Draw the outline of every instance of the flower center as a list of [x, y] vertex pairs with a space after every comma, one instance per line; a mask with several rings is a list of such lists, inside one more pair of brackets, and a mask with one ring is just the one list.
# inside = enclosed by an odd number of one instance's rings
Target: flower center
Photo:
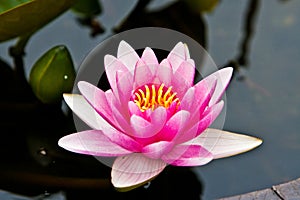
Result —
[[153, 84], [151, 85], [145, 85], [137, 89], [134, 93], [134, 102], [139, 108], [142, 112], [146, 111], [147, 109], [151, 109], [153, 110], [159, 106], [162, 106], [166, 108], [169, 108], [172, 103], [176, 102], [176, 106], [178, 107], [180, 103], [179, 98], [176, 97], [177, 93], [172, 91], [172, 86], [166, 88], [163, 83], [159, 86]]

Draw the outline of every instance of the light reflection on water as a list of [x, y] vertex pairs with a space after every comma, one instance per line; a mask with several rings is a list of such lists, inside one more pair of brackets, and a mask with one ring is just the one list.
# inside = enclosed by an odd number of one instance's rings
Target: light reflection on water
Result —
[[[299, 156], [300, 146], [300, 93], [298, 88], [300, 84], [299, 73], [300, 75], [299, 60], [300, 50], [298, 37], [300, 24], [299, 1], [258, 1], [259, 5], [255, 25], [255, 31], [249, 45], [248, 57], [249, 63], [243, 70], [244, 79], [239, 81], [240, 73], [236, 74], [227, 91], [227, 116], [224, 129], [253, 135], [261, 138], [265, 141], [262, 146], [255, 150], [245, 154], [215, 161], [205, 166], [193, 169], [204, 184], [204, 199], [211, 199], [228, 196], [270, 187], [271, 185], [276, 184], [296, 178], [300, 176], [299, 170], [300, 162]], [[27, 66], [31, 66], [40, 55], [52, 46], [59, 44], [64, 44], [68, 46], [77, 66], [89, 51], [105, 38], [111, 34], [110, 29], [119, 23], [126, 13], [131, 9], [133, 5], [126, 5], [119, 1], [103, 1], [104, 12], [99, 18], [106, 29], [106, 33], [93, 39], [89, 37], [88, 31], [75, 24], [73, 14], [67, 13], [38, 32], [31, 40], [26, 49], [28, 53], [25, 59]], [[239, 46], [242, 36], [242, 29], [248, 1], [222, 1], [213, 12], [205, 16], [208, 32], [208, 51], [218, 66], [223, 66], [240, 53]], [[5, 56], [9, 42], [1, 45], [0, 53]]]

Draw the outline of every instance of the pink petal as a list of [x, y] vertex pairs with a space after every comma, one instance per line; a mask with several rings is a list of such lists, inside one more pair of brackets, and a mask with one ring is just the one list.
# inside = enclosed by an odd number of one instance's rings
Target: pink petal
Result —
[[136, 153], [125, 156], [118, 157], [115, 161], [113, 165], [111, 174], [112, 178], [112, 183], [118, 190], [124, 191], [132, 189], [146, 183], [156, 177], [160, 173], [161, 173], [166, 166], [166, 163], [159, 159], [153, 159], [145, 157], [143, 154]]
[[106, 95], [103, 91], [93, 85], [89, 83], [84, 81], [80, 81], [78, 84], [78, 88], [85, 98], [96, 111], [106, 120], [112, 125], [115, 126], [115, 121], [112, 117], [112, 111], [110, 105], [109, 105], [107, 100]]
[[193, 87], [189, 88], [188, 90], [183, 97], [180, 103], [180, 106], [182, 110], [192, 111], [192, 110], [196, 108], [192, 106], [194, 106], [194, 102], [196, 101], [195, 94], [195, 88]]
[[[213, 80], [209, 82], [202, 80], [192, 88], [194, 88], [194, 93], [193, 95], [194, 100], [190, 101], [192, 97], [192, 96], [189, 96], [191, 92], [192, 91], [188, 91], [185, 95], [187, 96], [183, 98], [181, 104], [182, 109], [188, 110], [191, 114], [190, 119], [189, 126], [191, 126], [198, 122], [203, 114], [202, 114], [207, 107], [216, 86], [216, 80]], [[189, 90], [193, 90], [193, 89], [190, 88]]]
[[171, 80], [173, 73], [171, 66], [168, 60], [166, 59], [164, 59], [159, 65], [156, 72], [156, 77], [157, 77], [159, 81], [157, 81], [159, 85], [163, 83], [167, 87], [171, 86]]
[[163, 128], [160, 132], [156, 137], [160, 139], [161, 140], [168, 141], [172, 141], [175, 136], [180, 133], [187, 123], [189, 119], [190, 113], [186, 111], [182, 110], [180, 110], [180, 111], [176, 113], [168, 120]]
[[204, 79], [202, 80], [194, 86], [195, 90], [195, 100], [193, 105], [192, 106], [193, 108], [197, 107], [197, 111], [198, 109], [201, 114], [207, 106], [216, 88], [217, 83], [217, 79], [214, 77], [210, 78], [212, 79]]
[[108, 124], [108, 122], [101, 117], [95, 110], [85, 99], [82, 95], [74, 94], [63, 94], [64, 99], [67, 104], [75, 114], [89, 126], [94, 129], [95, 129], [101, 130], [104, 124], [106, 127]]
[[176, 145], [171, 152], [163, 156], [162, 157], [163, 160], [169, 164], [176, 166], [198, 166], [206, 164], [212, 160], [213, 159], [213, 155], [208, 151], [204, 148], [198, 145]]
[[151, 112], [150, 116], [151, 124], [153, 124], [153, 125], [157, 131], [161, 130], [161, 129], [164, 125], [166, 122], [167, 116], [167, 112], [165, 108], [163, 107], [159, 107], [157, 108], [152, 112]]
[[245, 135], [233, 133], [226, 131], [215, 129], [207, 128], [203, 133], [193, 140], [185, 144], [195, 144], [203, 146], [205, 148], [210, 151], [213, 155], [214, 159], [226, 157], [234, 155], [248, 151], [258, 146], [262, 143], [262, 140], [257, 138]]
[[116, 127], [123, 132], [129, 135], [131, 135], [132, 131], [129, 121], [130, 117], [127, 106], [127, 104], [121, 104], [116, 99], [113, 94], [109, 89], [105, 94], [106, 94], [106, 97], [112, 112], [112, 116], [111, 116], [113, 119]]
[[129, 72], [122, 72], [118, 71], [116, 75], [117, 88], [119, 96], [120, 103], [124, 108], [124, 104], [127, 104], [127, 101], [128, 103], [132, 94], [133, 86], [133, 75]]
[[226, 67], [228, 68], [224, 68], [210, 75], [203, 80], [205, 80], [209, 82], [214, 79], [217, 78], [217, 83], [216, 88], [211, 99], [209, 103], [209, 107], [219, 101], [225, 90], [227, 86], [228, 85], [232, 75], [233, 69], [232, 67]]
[[110, 141], [103, 133], [102, 131], [96, 130], [87, 130], [89, 131], [85, 131], [72, 134], [65, 136], [59, 140], [58, 145], [72, 152], [84, 154], [98, 156], [116, 156], [125, 155], [131, 153], [131, 152]]
[[[131, 127], [133, 128], [135, 132], [134, 137], [141, 139], [149, 139], [156, 135], [163, 127], [165, 124], [167, 115], [166, 112], [165, 108], [161, 107], [157, 107], [150, 115], [150, 121], [147, 120], [140, 116], [134, 115], [132, 115], [130, 120], [131, 122]], [[147, 140], [140, 140], [141, 142], [144, 141], [149, 141]]]
[[116, 76], [117, 72], [121, 72], [124, 73], [128, 72], [128, 70], [126, 66], [119, 60], [113, 56], [109, 55], [106, 55], [104, 58], [104, 62], [106, 74], [111, 87], [117, 97], [118, 97], [117, 84], [116, 80], [117, 80]]
[[192, 85], [188, 85], [191, 84], [185, 80], [185, 77], [180, 74], [176, 73], [172, 75], [172, 77], [171, 84], [173, 88], [172, 90], [177, 93], [177, 98], [178, 96], [181, 100], [182, 99], [184, 95], [191, 86]]
[[165, 154], [169, 152], [174, 145], [174, 143], [172, 142], [164, 141], [160, 141], [148, 145], [144, 147], [143, 146], [142, 152], [144, 155], [153, 159], [158, 159]]
[[216, 105], [215, 103], [213, 106], [207, 108], [203, 114], [201, 120], [201, 121], [206, 120], [208, 120], [210, 124], [211, 123], [216, 119], [222, 110], [222, 109], [224, 105], [224, 103], [223, 100], [219, 101]]
[[198, 132], [199, 126], [200, 128], [204, 127], [208, 127], [210, 125], [205, 121], [201, 123], [200, 121], [198, 122], [191, 127], [190, 127], [186, 130], [182, 131], [182, 133], [175, 139], [175, 143], [177, 144], [181, 144], [190, 140], [193, 139], [200, 134], [202, 133], [200, 132]]
[[135, 133], [132, 136], [139, 138], [147, 138], [152, 137], [155, 133], [152, 132], [153, 127], [151, 123], [143, 118], [136, 115], [132, 115], [130, 120], [131, 124], [131, 126], [133, 129]]
[[177, 111], [180, 110], [180, 106], [179, 104], [179, 109], [178, 109], [178, 107], [177, 102], [173, 102], [169, 107], [168, 109], [167, 107], [167, 120], [169, 120]]
[[129, 101], [128, 104], [128, 108], [131, 116], [132, 115], [136, 115], [142, 117], [144, 117], [144, 113], [142, 112], [141, 111], [137, 105], [132, 101]]
[[124, 41], [121, 41], [118, 48], [117, 57], [127, 68], [129, 71], [133, 73], [135, 67], [139, 59], [140, 59], [138, 55], [135, 51], [129, 44]]
[[[179, 66], [177, 70], [175, 71], [174, 76], [181, 76], [182, 78], [181, 80], [185, 81], [185, 85], [189, 86], [190, 88], [193, 85], [195, 72], [195, 66], [191, 64], [191, 63], [187, 61], [183, 61]], [[183, 84], [182, 82], [181, 84]]]
[[187, 48], [182, 42], [178, 42], [175, 47], [172, 49], [167, 58], [171, 65], [174, 72], [177, 71], [177, 70], [181, 63], [189, 58], [189, 51], [188, 53]]
[[150, 71], [151, 69], [152, 74], [155, 74], [158, 64], [159, 64], [155, 54], [153, 50], [151, 48], [147, 47], [143, 52], [142, 56], [141, 57], [141, 61], [142, 59], [144, 63], [148, 66], [149, 66]]
[[200, 121], [193, 125], [188, 129], [187, 129], [180, 134], [176, 140], [176, 144], [178, 144], [186, 142], [198, 136], [199, 135], [206, 129], [211, 125], [218, 116], [222, 110], [224, 103], [225, 102], [221, 101], [219, 103], [214, 105], [214, 106], [208, 108], [205, 114], [205, 115]]
[[147, 65], [142, 61], [144, 60], [139, 60], [135, 69], [134, 74], [134, 87], [137, 88], [146, 84], [153, 83], [154, 76], [153, 75], [148, 65]]
[[112, 142], [117, 144], [122, 147], [130, 151], [135, 152], [140, 152], [140, 151], [142, 147], [140, 144], [131, 137], [124, 133], [110, 126], [105, 126], [102, 131], [105, 136], [109, 138]]

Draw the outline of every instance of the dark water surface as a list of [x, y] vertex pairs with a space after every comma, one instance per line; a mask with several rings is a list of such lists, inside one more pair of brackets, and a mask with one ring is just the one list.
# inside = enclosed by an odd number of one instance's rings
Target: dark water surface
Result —
[[[203, 199], [212, 199], [239, 194], [269, 187], [276, 184], [300, 177], [300, 88], [300, 37], [300, 1], [292, 0], [268, 0], [228, 1], [222, 0], [212, 12], [201, 16], [204, 28], [206, 48], [219, 68], [230, 65], [235, 67], [235, 75], [227, 91], [227, 112], [224, 130], [249, 134], [264, 139], [263, 145], [251, 152], [229, 158], [216, 160], [205, 166], [192, 168], [201, 183], [203, 188], [202, 195]], [[77, 67], [88, 52], [104, 39], [112, 34], [111, 28], [116, 28], [133, 8], [135, 4], [124, 4], [122, 0], [103, 1], [103, 12], [98, 18], [107, 32], [94, 38], [89, 37], [89, 28], [82, 28], [74, 19], [74, 15], [69, 11], [34, 35], [26, 48], [25, 63], [28, 70], [39, 56], [51, 47], [58, 44], [64, 44], [68, 46]], [[194, 188], [198, 183], [191, 179], [181, 179], [181, 177], [190, 177], [190, 173], [178, 175], [178, 184], [195, 184], [190, 188]], [[7, 48], [12, 42], [0, 43], [0, 55], [5, 58], [7, 62], [11, 62], [7, 54]], [[171, 170], [170, 174], [175, 174], [175, 179], [179, 169]], [[169, 193], [175, 192], [170, 188]], [[198, 27], [197, 20], [194, 27]]]

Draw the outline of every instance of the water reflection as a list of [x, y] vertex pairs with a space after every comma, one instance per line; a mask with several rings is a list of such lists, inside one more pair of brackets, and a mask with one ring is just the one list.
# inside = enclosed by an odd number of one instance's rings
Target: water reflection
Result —
[[205, 47], [206, 45], [206, 26], [203, 19], [203, 16], [197, 12], [192, 11], [185, 1], [176, 1], [172, 4], [164, 8], [157, 11], [150, 11], [146, 9], [149, 4], [152, 0], [148, 0], [144, 1], [138, 1], [135, 7], [129, 15], [121, 24], [114, 29], [115, 32], [119, 32], [134, 28], [141, 27], [161, 27], [173, 29], [185, 34], [191, 37]]

